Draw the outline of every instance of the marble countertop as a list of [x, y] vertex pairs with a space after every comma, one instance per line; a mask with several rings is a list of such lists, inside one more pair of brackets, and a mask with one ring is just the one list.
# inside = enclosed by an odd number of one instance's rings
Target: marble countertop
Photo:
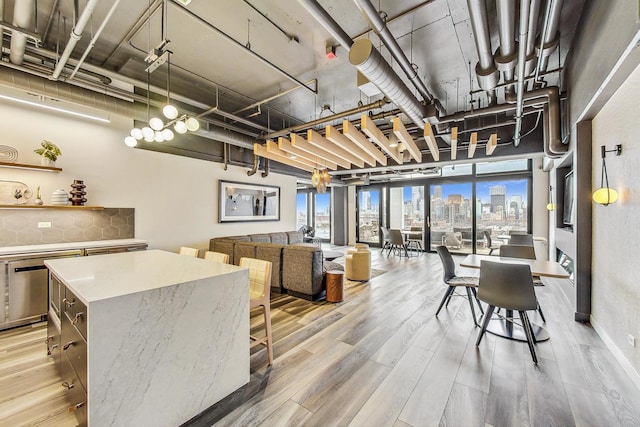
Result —
[[81, 257], [46, 260], [45, 265], [86, 304], [97, 301], [174, 285], [227, 274], [245, 269], [240, 267], [158, 250], [146, 250], [104, 255], [95, 257]]
[[49, 244], [27, 245], [16, 246], [0, 247], [0, 256], [41, 252], [49, 252], [65, 250], [92, 248], [123, 246], [138, 244], [146, 244], [147, 240], [137, 239], [117, 239], [113, 240], [87, 241], [80, 242], [58, 243]]

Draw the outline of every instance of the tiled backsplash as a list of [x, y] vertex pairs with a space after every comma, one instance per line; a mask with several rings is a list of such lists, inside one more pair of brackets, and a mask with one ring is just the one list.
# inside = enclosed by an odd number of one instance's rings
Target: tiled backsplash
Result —
[[[102, 210], [41, 209], [0, 209], [0, 247], [10, 246], [57, 243], [134, 238], [134, 208], [106, 208]], [[39, 223], [47, 223], [51, 223], [51, 228], [38, 228]]]

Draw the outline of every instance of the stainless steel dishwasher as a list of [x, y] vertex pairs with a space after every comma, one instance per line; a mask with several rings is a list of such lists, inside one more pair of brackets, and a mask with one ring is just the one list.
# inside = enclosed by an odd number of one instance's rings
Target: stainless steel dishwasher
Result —
[[2, 257], [6, 287], [3, 293], [3, 308], [6, 304], [6, 310], [0, 310], [0, 314], [4, 314], [0, 319], [0, 329], [25, 324], [43, 319], [48, 309], [48, 272], [43, 260], [58, 258], [75, 257], [83, 255], [82, 249], [50, 252], [30, 253]]

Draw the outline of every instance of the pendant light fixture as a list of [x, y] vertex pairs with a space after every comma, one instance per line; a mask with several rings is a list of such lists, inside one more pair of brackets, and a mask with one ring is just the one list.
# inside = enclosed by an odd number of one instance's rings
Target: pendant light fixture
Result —
[[601, 146], [601, 152], [602, 164], [600, 188], [593, 193], [592, 198], [597, 203], [606, 206], [618, 200], [618, 192], [614, 189], [609, 187], [608, 177], [605, 158], [607, 152], [614, 152], [616, 156], [620, 156], [622, 149], [622, 145], [618, 145], [612, 150], [606, 150], [606, 146]]
[[[200, 124], [196, 118], [185, 114], [180, 115], [179, 111], [171, 102], [171, 93], [170, 89], [171, 79], [171, 56], [172, 52], [166, 48], [170, 42], [167, 38], [167, 0], [163, 0], [162, 19], [163, 19], [162, 32], [162, 41], [159, 46], [151, 50], [144, 61], [151, 64], [147, 67], [147, 110], [148, 126], [141, 128], [133, 128], [130, 133], [125, 139], [125, 144], [130, 147], [135, 147], [138, 141], [143, 139], [147, 142], [155, 142], [159, 143], [173, 140], [175, 136], [174, 131], [179, 134], [184, 134], [188, 132], [195, 132], [199, 130]], [[155, 117], [149, 118], [150, 102], [150, 74], [166, 62], [167, 64], [167, 100], [162, 109], [162, 113], [168, 123], [166, 123], [159, 117]]]
[[548, 203], [546, 206], [546, 207], [548, 211], [552, 211], [555, 210], [555, 204], [553, 203], [553, 199], [552, 186], [549, 186], [549, 194]]

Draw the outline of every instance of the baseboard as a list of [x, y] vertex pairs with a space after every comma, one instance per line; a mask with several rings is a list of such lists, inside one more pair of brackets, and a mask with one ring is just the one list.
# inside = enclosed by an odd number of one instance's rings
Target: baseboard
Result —
[[628, 375], [639, 391], [640, 389], [640, 373], [636, 371], [625, 357], [620, 350], [594, 318], [592, 314], [590, 317], [590, 322], [593, 328], [603, 341], [608, 349], [612, 352], [614, 356]]

